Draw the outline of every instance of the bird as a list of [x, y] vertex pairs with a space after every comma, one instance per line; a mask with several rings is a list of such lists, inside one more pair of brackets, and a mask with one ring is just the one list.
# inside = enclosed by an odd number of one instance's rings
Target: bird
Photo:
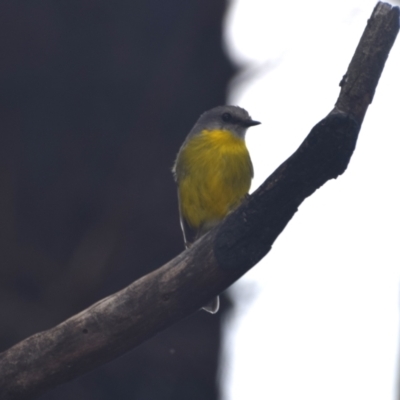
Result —
[[[223, 105], [211, 109], [203, 113], [190, 131], [179, 150], [172, 171], [177, 185], [180, 221], [184, 239], [185, 247], [189, 248], [193, 243], [217, 225], [232, 211], [238, 207], [248, 194], [254, 173], [251, 159], [245, 141], [246, 130], [250, 127], [260, 125], [259, 121], [253, 120], [245, 109], [231, 105]], [[218, 296], [201, 308], [215, 315], [219, 308], [219, 298]]]

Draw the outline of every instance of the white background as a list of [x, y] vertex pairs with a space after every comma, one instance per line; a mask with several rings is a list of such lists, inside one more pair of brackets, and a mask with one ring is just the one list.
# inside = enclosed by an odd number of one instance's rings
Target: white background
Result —
[[[264, 260], [237, 283], [231, 291], [235, 304], [234, 311], [227, 317], [220, 375], [224, 400], [331, 400], [394, 400], [397, 376], [400, 257], [400, 119], [400, 36], [387, 61], [373, 102], [366, 115], [354, 155], [346, 172], [336, 180], [330, 181], [305, 201]], [[263, 124], [248, 131], [247, 142], [255, 169], [252, 191], [297, 148], [313, 126], [333, 108], [339, 93], [339, 83], [348, 65], [376, 2], [367, 0], [299, 1], [236, 0], [231, 2], [231, 7], [226, 19], [226, 48], [232, 60], [244, 70], [232, 84], [230, 102], [246, 108], [254, 118]]]

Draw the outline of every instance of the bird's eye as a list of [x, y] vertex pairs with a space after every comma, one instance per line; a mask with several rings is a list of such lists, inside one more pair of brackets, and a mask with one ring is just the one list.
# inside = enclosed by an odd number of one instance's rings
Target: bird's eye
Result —
[[227, 112], [222, 114], [222, 119], [224, 122], [228, 122], [232, 121], [233, 117], [232, 118], [232, 114], [231, 114]]

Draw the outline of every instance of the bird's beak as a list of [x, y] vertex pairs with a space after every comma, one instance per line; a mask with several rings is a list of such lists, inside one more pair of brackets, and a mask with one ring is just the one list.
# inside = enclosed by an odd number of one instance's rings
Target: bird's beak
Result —
[[245, 123], [243, 123], [245, 127], [249, 127], [254, 126], [261, 124], [261, 122], [252, 120], [253, 119], [249, 119], [247, 120], [243, 122]]

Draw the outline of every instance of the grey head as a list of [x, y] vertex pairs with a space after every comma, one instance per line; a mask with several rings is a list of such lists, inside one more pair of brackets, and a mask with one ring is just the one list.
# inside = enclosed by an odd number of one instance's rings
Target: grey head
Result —
[[247, 128], [260, 124], [260, 122], [252, 120], [248, 112], [244, 109], [237, 106], [227, 105], [219, 106], [205, 112], [201, 115], [189, 134], [189, 137], [199, 133], [204, 130], [211, 130], [218, 129], [231, 131], [239, 137], [244, 138]]

